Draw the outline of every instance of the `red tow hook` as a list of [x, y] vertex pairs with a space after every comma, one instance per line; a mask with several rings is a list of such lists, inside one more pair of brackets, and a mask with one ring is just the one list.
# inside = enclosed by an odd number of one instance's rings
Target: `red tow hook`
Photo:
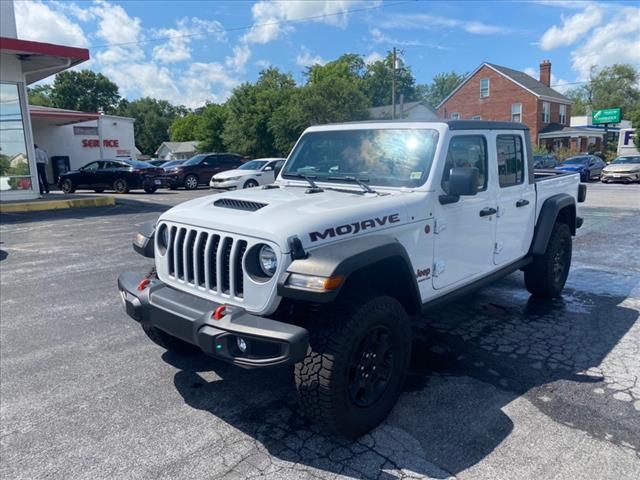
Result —
[[137, 287], [138, 292], [139, 291], [143, 291], [148, 287], [151, 282], [152, 281], [148, 278], [145, 278], [141, 280]]
[[211, 317], [215, 320], [221, 320], [225, 314], [226, 309], [226, 305], [221, 305], [217, 307]]

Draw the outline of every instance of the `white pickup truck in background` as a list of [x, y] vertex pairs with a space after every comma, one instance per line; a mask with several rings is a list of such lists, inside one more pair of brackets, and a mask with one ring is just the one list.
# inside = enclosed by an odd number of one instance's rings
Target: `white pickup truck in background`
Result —
[[194, 199], [171, 209], [137, 233], [133, 248], [156, 261], [151, 274], [125, 272], [117, 280], [127, 313], [141, 324], [148, 337], [165, 348], [180, 352], [196, 348], [214, 357], [249, 369], [294, 363], [297, 391], [303, 412], [326, 429], [355, 438], [376, 426], [386, 417], [399, 396], [409, 364], [411, 348], [411, 321], [424, 310], [458, 297], [520, 269], [527, 288], [534, 296], [551, 297], [561, 294], [571, 265], [572, 239], [582, 222], [576, 207], [587, 193], [577, 174], [534, 171], [528, 127], [517, 123], [474, 121], [439, 122], [367, 122], [311, 127], [304, 132], [289, 156], [275, 184]]

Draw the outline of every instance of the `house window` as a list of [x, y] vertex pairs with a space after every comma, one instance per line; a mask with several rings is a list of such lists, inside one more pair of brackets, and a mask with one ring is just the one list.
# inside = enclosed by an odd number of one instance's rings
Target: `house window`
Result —
[[490, 92], [490, 79], [481, 79], [480, 82], [480, 98], [485, 98], [489, 96]]
[[561, 104], [559, 108], [559, 114], [560, 120], [559, 118], [559, 123], [563, 125], [566, 123], [566, 105]]
[[74, 126], [73, 129], [74, 135], [86, 135], [97, 136], [98, 134], [98, 127], [92, 126]]
[[472, 120], [481, 120], [481, 116], [480, 115], [476, 115], [472, 117]]
[[451, 117], [452, 120], [458, 120], [460, 119], [460, 115], [459, 112], [452, 112]]
[[550, 103], [548, 102], [543, 102], [542, 105], [542, 119], [543, 123], [550, 123]]
[[522, 120], [522, 104], [520, 103], [514, 103], [513, 105], [512, 103], [511, 114], [511, 120], [514, 122], [521, 122]]

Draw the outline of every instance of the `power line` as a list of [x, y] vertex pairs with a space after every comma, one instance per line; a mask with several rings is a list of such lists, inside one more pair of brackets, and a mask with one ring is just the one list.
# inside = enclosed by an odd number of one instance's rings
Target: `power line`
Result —
[[[203, 33], [205, 34], [222, 33], [246, 30], [284, 24], [288, 24], [301, 22], [318, 19], [363, 12], [372, 10], [418, 2], [419, 0], [406, 0], [393, 3], [386, 3], [370, 7], [365, 7], [337, 12], [297, 18], [296, 19], [276, 21], [237, 27], [215, 29], [211, 29]], [[114, 43], [89, 46], [90, 49], [98, 49], [122, 46], [129, 46], [181, 38], [197, 37], [203, 35], [202, 32], [179, 35], [157, 37], [146, 40], [132, 42]]]

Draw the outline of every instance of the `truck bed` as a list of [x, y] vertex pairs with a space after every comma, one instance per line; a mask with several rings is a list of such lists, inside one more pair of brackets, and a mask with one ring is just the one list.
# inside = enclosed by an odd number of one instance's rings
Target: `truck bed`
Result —
[[536, 195], [536, 222], [539, 216], [540, 211], [545, 200], [555, 195], [570, 193], [576, 200], [576, 204], [578, 201], [578, 193], [580, 182], [580, 177], [578, 173], [562, 172], [551, 170], [540, 169], [534, 171]]

